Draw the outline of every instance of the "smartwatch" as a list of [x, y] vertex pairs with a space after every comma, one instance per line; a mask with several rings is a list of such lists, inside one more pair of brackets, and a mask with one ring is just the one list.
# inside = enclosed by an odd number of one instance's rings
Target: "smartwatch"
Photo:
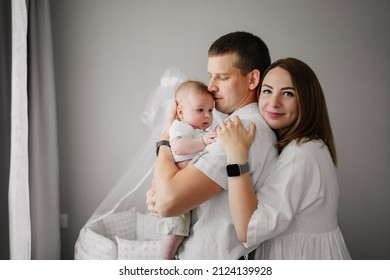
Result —
[[169, 148], [171, 147], [169, 141], [165, 140], [160, 140], [162, 141], [158, 141], [156, 144], [156, 156], [158, 156], [159, 152], [160, 146], [164, 145], [169, 147]]
[[241, 175], [247, 172], [249, 172], [249, 166], [248, 161], [247, 163], [240, 165], [242, 164], [227, 164], [226, 166], [227, 176], [230, 177], [236, 177]]

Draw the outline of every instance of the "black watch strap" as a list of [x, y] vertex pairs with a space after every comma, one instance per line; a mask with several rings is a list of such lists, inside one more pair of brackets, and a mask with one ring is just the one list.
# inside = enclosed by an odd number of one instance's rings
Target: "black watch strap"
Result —
[[169, 147], [170, 147], [170, 144], [168, 140], [161, 140], [157, 142], [156, 145], [156, 156], [158, 156], [159, 152], [160, 146], [165, 145]]
[[228, 164], [226, 165], [226, 169], [228, 177], [234, 177], [239, 176], [247, 172], [249, 172], [249, 166], [248, 162], [244, 164]]

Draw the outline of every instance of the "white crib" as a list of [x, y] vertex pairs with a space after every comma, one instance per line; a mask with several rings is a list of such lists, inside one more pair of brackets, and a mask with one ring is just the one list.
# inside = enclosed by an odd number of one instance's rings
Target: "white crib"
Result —
[[84, 259], [160, 259], [161, 236], [156, 233], [156, 223], [158, 219], [147, 213], [145, 204], [146, 198], [145, 193], [152, 185], [153, 168], [155, 160], [155, 143], [159, 140], [174, 99], [174, 93], [177, 85], [185, 79], [178, 69], [172, 68], [166, 70], [162, 78], [159, 87], [149, 94], [146, 107], [141, 117], [142, 121], [151, 128], [151, 134], [138, 150], [108, 196], [104, 200], [80, 231], [75, 247], [75, 259], [79, 260]]

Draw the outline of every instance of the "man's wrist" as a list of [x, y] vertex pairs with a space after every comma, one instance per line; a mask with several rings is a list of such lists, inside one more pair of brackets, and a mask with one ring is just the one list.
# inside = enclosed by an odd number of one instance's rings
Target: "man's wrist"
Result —
[[169, 139], [169, 133], [167, 131], [163, 131], [162, 135], [161, 136], [160, 140], [164, 140], [168, 141]]
[[156, 156], [158, 156], [159, 152], [161, 146], [166, 146], [170, 148], [171, 147], [169, 141], [167, 140], [161, 140], [157, 142], [156, 145]]

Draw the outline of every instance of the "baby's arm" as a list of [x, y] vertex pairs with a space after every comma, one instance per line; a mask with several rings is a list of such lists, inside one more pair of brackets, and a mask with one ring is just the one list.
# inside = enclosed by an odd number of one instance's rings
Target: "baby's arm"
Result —
[[177, 137], [171, 140], [170, 142], [172, 150], [175, 154], [179, 155], [183, 155], [190, 154], [202, 151], [206, 146], [214, 142], [215, 142], [216, 132], [213, 130], [206, 133], [201, 136], [196, 138], [184, 137]]

